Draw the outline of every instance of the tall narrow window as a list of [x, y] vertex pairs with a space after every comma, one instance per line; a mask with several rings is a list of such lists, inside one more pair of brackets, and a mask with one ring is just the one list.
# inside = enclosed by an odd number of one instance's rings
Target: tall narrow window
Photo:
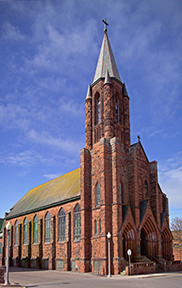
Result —
[[18, 235], [19, 237], [18, 232], [18, 228], [19, 224], [18, 220], [16, 220], [15, 225], [15, 245], [18, 245]]
[[28, 222], [27, 218], [24, 219], [23, 228], [23, 244], [27, 244], [27, 236], [28, 226]]
[[95, 220], [95, 235], [97, 235], [97, 220]]
[[33, 243], [38, 243], [38, 223], [39, 219], [37, 215], [35, 215], [33, 223]]
[[122, 205], [123, 201], [123, 193], [122, 184], [120, 182], [120, 202]]
[[65, 241], [65, 213], [64, 209], [61, 209], [60, 213], [59, 211], [59, 220], [58, 235], [58, 241]]
[[101, 219], [99, 219], [99, 232], [101, 235]]
[[74, 240], [76, 240], [80, 239], [81, 231], [81, 226], [80, 211], [80, 205], [78, 204], [75, 209], [74, 214]]
[[116, 98], [115, 105], [116, 121], [116, 123], [119, 123], [119, 103], [118, 98]]
[[45, 221], [45, 242], [50, 242], [51, 240], [51, 216], [49, 212], [46, 214]]
[[97, 182], [96, 189], [96, 206], [99, 206], [100, 204], [100, 186]]
[[145, 200], [148, 200], [148, 184], [146, 180], [145, 181]]
[[101, 108], [100, 101], [100, 96], [99, 93], [96, 101], [96, 124], [100, 123], [101, 118], [101, 114], [100, 111], [101, 113], [100, 108]]

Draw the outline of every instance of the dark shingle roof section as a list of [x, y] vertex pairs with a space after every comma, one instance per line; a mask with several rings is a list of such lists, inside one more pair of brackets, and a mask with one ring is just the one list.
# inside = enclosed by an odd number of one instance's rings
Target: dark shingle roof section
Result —
[[140, 224], [145, 214], [147, 208], [148, 202], [149, 201], [141, 201], [140, 204]]
[[32, 212], [41, 210], [41, 208], [52, 207], [50, 206], [55, 206], [68, 199], [72, 199], [76, 197], [80, 196], [80, 168], [77, 169], [43, 184], [32, 189], [15, 204], [6, 218], [7, 219], [18, 217], [18, 216], [27, 214]]

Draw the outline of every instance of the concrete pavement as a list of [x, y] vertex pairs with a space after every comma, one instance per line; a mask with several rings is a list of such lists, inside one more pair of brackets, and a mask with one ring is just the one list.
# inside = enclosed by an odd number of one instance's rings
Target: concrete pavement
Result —
[[[176, 278], [176, 285], [178, 285], [178, 282], [182, 283], [182, 272], [162, 273], [151, 274], [143, 275], [123, 276], [119, 275], [114, 275], [110, 278], [104, 276], [100, 276], [89, 273], [68, 272], [52, 270], [41, 270], [10, 267], [10, 281], [11, 285], [7, 286], [1, 285], [0, 287], [15, 287], [13, 288], [22, 287], [35, 287], [39, 288], [48, 287], [52, 288], [53, 287], [57, 288], [62, 287], [85, 287], [89, 288], [104, 287], [121, 287], [121, 282], [123, 287], [146, 287], [142, 284], [146, 283], [147, 287], [150, 287], [151, 280], [152, 277], [152, 285], [156, 282], [165, 283], [166, 281], [165, 288], [169, 287], [166, 285], [173, 285], [171, 287], [175, 288], [174, 281], [170, 283], [171, 279]], [[155, 278], [161, 278], [160, 281], [156, 280], [154, 281]], [[181, 288], [182, 286], [181, 284], [180, 286], [175, 286]], [[151, 286], [152, 287], [156, 286]]]

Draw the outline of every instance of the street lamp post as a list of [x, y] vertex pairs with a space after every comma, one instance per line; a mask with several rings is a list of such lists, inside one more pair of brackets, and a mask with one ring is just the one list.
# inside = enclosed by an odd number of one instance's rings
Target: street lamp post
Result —
[[111, 273], [109, 272], [111, 272], [110, 265], [111, 260], [110, 257], [111, 259], [110, 254], [110, 243], [111, 233], [109, 232], [107, 233], [108, 243], [108, 277], [111, 277]]
[[5, 285], [10, 285], [9, 280], [9, 243], [10, 233], [11, 225], [9, 221], [6, 226], [7, 232], [7, 250], [6, 265], [6, 277], [4, 286]]

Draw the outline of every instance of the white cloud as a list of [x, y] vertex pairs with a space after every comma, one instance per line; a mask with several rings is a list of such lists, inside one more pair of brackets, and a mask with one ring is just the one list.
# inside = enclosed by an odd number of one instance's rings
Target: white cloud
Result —
[[21, 30], [17, 29], [19, 28], [12, 25], [8, 22], [5, 22], [3, 26], [3, 30], [2, 37], [7, 40], [16, 41], [21, 41], [26, 39], [26, 35], [25, 35], [19, 31]]
[[49, 180], [56, 178], [62, 175], [61, 173], [57, 173], [53, 174], [44, 174], [43, 177], [47, 178]]
[[160, 181], [162, 188], [167, 195], [170, 200], [170, 205], [173, 207], [182, 207], [182, 152], [180, 152], [176, 154], [174, 158], [171, 158], [166, 161], [159, 166], [159, 171]]

